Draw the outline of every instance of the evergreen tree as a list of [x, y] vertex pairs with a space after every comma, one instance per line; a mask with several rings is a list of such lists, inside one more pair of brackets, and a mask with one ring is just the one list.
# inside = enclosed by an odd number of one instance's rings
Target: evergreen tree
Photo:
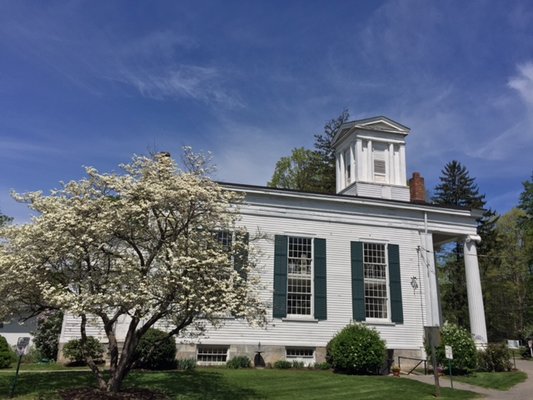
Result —
[[335, 168], [336, 158], [335, 151], [332, 146], [332, 142], [341, 125], [348, 121], [350, 116], [348, 110], [345, 109], [337, 118], [332, 119], [325, 124], [323, 133], [319, 134], [315, 134], [315, 152], [318, 156], [319, 163], [318, 168], [319, 181], [320, 181], [323, 192], [332, 194], [336, 193], [336, 172]]
[[[444, 250], [447, 254], [443, 257], [446, 261], [441, 272], [441, 282], [442, 304], [444, 319], [464, 327], [469, 327], [469, 317], [467, 296], [465, 280], [463, 242], [456, 242]], [[446, 164], [441, 172], [440, 183], [435, 187], [433, 199], [434, 204], [470, 208], [483, 209], [486, 203], [484, 194], [480, 194], [475, 178], [470, 177], [467, 168], [458, 161], [454, 160]], [[478, 220], [478, 233], [483, 240], [478, 246], [478, 250], [481, 274], [488, 268], [487, 264], [491, 258], [485, 256], [494, 249], [497, 243], [495, 229], [497, 218], [496, 213], [490, 209], [484, 211], [483, 217]]]

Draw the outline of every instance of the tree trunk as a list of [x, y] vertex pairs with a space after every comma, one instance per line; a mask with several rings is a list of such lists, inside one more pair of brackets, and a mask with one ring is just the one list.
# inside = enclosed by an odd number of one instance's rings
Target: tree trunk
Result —
[[136, 330], [139, 322], [138, 318], [133, 317], [130, 323], [123, 347], [117, 364], [112, 373], [111, 377], [107, 383], [106, 391], [114, 393], [120, 391], [123, 381], [130, 371], [133, 363], [134, 354], [138, 341]]
[[87, 318], [85, 314], [82, 314], [81, 317], [80, 331], [81, 337], [81, 344], [82, 352], [85, 357], [87, 364], [95, 376], [98, 386], [100, 390], [106, 390], [106, 382], [102, 372], [98, 367], [90, 355], [86, 355], [83, 348], [87, 340], [86, 329]]

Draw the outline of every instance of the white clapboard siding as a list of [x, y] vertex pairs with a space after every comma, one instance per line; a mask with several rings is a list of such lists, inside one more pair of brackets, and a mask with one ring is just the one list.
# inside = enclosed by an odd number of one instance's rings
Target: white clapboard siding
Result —
[[[79, 339], [81, 335], [80, 332], [80, 328], [81, 318], [70, 314], [65, 314], [63, 321], [60, 339], [60, 343], [64, 343], [74, 339]], [[101, 319], [93, 316], [89, 316], [86, 325], [86, 332], [87, 336], [92, 336], [103, 342], [107, 342], [107, 340]]]

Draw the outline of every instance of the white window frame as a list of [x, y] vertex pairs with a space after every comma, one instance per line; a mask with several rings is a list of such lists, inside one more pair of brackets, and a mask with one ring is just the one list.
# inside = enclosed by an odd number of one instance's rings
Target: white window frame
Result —
[[[286, 351], [285, 358], [289, 361], [293, 361], [302, 362], [306, 367], [314, 364], [316, 355], [316, 347], [296, 346], [290, 346], [285, 348], [285, 353]], [[306, 355], [307, 352], [311, 352], [311, 355]]]
[[[199, 365], [224, 365], [229, 358], [229, 345], [207, 345], [199, 344], [196, 348], [196, 360]], [[210, 357], [215, 358], [211, 360], [199, 359], [202, 357]], [[219, 360], [216, 358], [223, 358], [223, 360]]]
[[[314, 238], [307, 236], [288, 236], [287, 245], [287, 298], [286, 302], [287, 312], [287, 318], [294, 319], [308, 319], [313, 318], [314, 314]], [[310, 302], [309, 309], [309, 313], [290, 313], [289, 300], [291, 292], [289, 290], [289, 282], [292, 276], [293, 279], [303, 279], [300, 274], [292, 274], [289, 271], [290, 259], [292, 258], [297, 259], [297, 257], [291, 257], [291, 239], [300, 240], [308, 240], [310, 243], [310, 257], [304, 258], [310, 262], [309, 275], [309, 283], [310, 287], [309, 302]], [[301, 294], [305, 296], [305, 293]]]
[[[390, 288], [389, 264], [388, 253], [388, 244], [381, 242], [363, 242], [363, 272], [364, 282], [365, 314], [365, 320], [368, 321], [390, 322], [391, 320]], [[367, 300], [367, 283], [385, 284], [386, 302], [385, 300], [386, 313], [385, 317], [370, 316], [367, 308], [369, 304]], [[384, 263], [374, 263], [366, 262], [367, 256], [367, 246], [382, 246], [383, 252]], [[384, 269], [385, 277], [384, 279], [374, 278], [366, 278], [366, 266], [370, 264], [383, 265]]]

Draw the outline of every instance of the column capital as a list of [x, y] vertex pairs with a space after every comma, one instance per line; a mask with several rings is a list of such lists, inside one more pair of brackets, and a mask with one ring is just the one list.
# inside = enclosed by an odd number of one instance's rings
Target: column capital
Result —
[[477, 243], [481, 242], [481, 238], [480, 236], [476, 234], [477, 235], [467, 235], [464, 240], [465, 240], [466, 243], [470, 243], [472, 242]]

